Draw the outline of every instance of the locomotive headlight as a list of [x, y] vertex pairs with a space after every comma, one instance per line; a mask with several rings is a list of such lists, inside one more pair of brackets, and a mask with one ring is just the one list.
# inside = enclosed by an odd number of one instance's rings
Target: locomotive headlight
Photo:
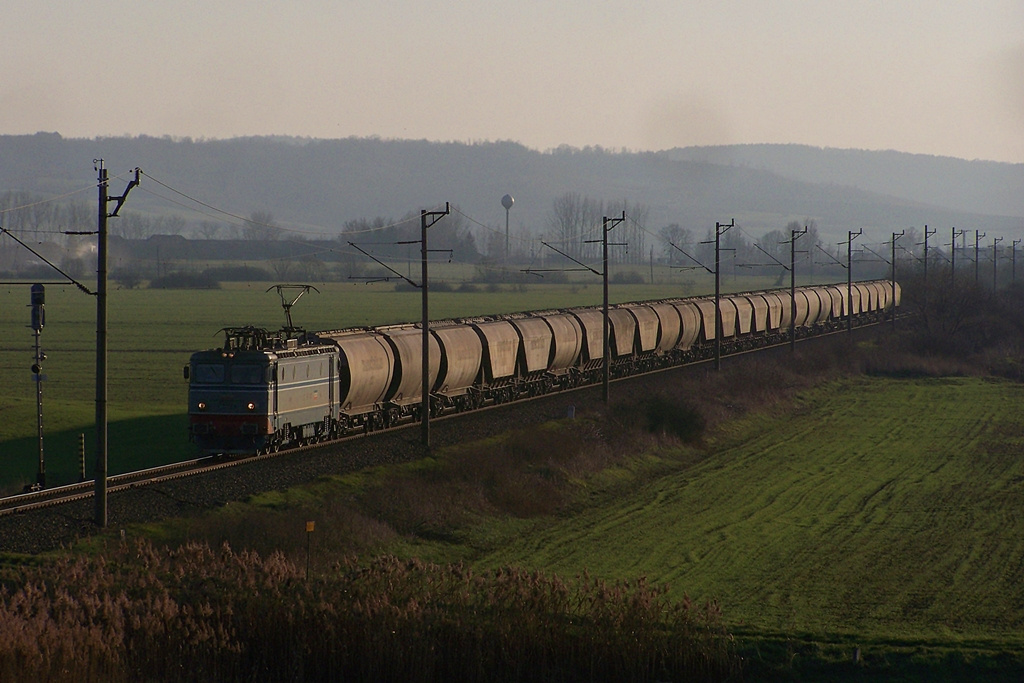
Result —
[[254, 411], [256, 406], [255, 405], [253, 402], [249, 402], [247, 405], [248, 410], [253, 411]]
[[205, 411], [207, 407], [207, 406], [205, 402], [199, 402], [197, 408], [201, 411]]

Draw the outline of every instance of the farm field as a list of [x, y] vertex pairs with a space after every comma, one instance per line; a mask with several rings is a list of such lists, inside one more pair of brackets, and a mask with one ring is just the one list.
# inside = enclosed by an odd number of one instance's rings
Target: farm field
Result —
[[866, 654], [896, 645], [1017, 652], [1024, 650], [1024, 543], [1024, 522], [1019, 513], [1024, 501], [1024, 418], [1018, 409], [1024, 399], [1024, 385], [972, 378], [907, 380], [859, 378], [835, 382], [807, 393], [785, 415], [746, 417], [707, 445], [712, 454], [698, 466], [660, 478], [623, 497], [613, 496], [522, 532], [522, 526], [502, 539], [498, 522], [493, 549], [475, 561], [479, 567], [522, 566], [568, 577], [587, 571], [600, 578], [646, 577], [653, 582], [670, 584], [672, 596], [719, 601], [729, 629], [741, 636], [856, 644]]
[[[276, 330], [285, 322], [280, 299], [267, 283], [226, 283], [222, 289], [202, 290], [111, 289], [108, 301], [110, 473], [185, 459], [194, 455], [187, 441], [185, 411], [187, 388], [180, 371], [193, 351], [220, 345], [222, 327], [252, 324]], [[91, 476], [95, 404], [95, 300], [71, 286], [49, 285], [46, 291], [46, 324], [40, 340], [45, 353], [43, 395], [47, 484], [54, 485], [79, 479], [78, 434], [86, 434], [87, 476]], [[31, 371], [33, 339], [29, 326], [28, 283], [0, 286], [0, 387], [0, 485], [4, 490], [35, 481], [37, 461], [35, 385]], [[294, 323], [312, 330], [418, 321], [421, 302], [419, 291], [396, 292], [393, 283], [345, 283], [315, 283], [320, 293], [310, 292], [292, 310]], [[587, 285], [578, 284], [481, 287], [471, 292], [432, 292], [431, 319], [601, 304], [600, 281]], [[660, 285], [614, 285], [610, 293], [613, 303], [698, 294], [693, 284], [671, 283]], [[726, 286], [731, 291], [771, 286], [764, 278], [732, 279]], [[142, 460], [134, 460], [140, 443], [149, 445]], [[153, 440], [152, 434], [168, 434], [168, 438]]]

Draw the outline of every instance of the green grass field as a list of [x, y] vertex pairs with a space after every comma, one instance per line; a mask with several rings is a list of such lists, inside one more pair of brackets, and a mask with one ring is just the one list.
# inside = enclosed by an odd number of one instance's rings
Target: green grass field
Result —
[[697, 467], [660, 479], [624, 497], [613, 497], [506, 540], [477, 562], [483, 566], [520, 565], [570, 577], [586, 570], [597, 577], [642, 577], [670, 584], [675, 595], [720, 600], [727, 624], [737, 633], [874, 644], [889, 643], [1020, 649], [1024, 644], [1024, 583], [1019, 579], [1024, 560], [1024, 522], [1019, 513], [1024, 501], [1024, 418], [1018, 409], [1024, 399], [1024, 385], [975, 379], [920, 380], [858, 379], [838, 382], [807, 394], [792, 411], [774, 417], [750, 416], [710, 445], [714, 454]]
[[[189, 458], [195, 455], [187, 442], [184, 416], [188, 391], [181, 372], [193, 351], [221, 345], [221, 328], [251, 324], [276, 330], [285, 323], [280, 299], [267, 283], [229, 283], [219, 290], [111, 289], [108, 302], [109, 332], [108, 414], [110, 423], [109, 464], [112, 473]], [[96, 301], [72, 286], [49, 285], [46, 291], [46, 323], [40, 342], [45, 353], [43, 393], [47, 483], [51, 485], [76, 481], [79, 473], [78, 434], [86, 434], [87, 473], [91, 478], [94, 447]], [[28, 284], [0, 286], [0, 418], [0, 491], [36, 481], [37, 461], [35, 382], [29, 368], [33, 359], [33, 336], [29, 325]], [[310, 330], [408, 322], [420, 319], [421, 299], [419, 292], [395, 292], [393, 283], [315, 283], [320, 292], [306, 295], [292, 308], [293, 322]], [[431, 319], [601, 304], [600, 279], [588, 284], [498, 286], [494, 292], [482, 285], [476, 292], [433, 292], [430, 298]], [[677, 274], [660, 285], [614, 285], [610, 291], [613, 303], [706, 293], [706, 279]], [[729, 280], [728, 290], [764, 288], [772, 284], [761, 278]], [[152, 434], [164, 434], [169, 425], [175, 429], [164, 438], [153, 440]], [[443, 265], [433, 270], [441, 280], [447, 277]], [[137, 443], [150, 443], [152, 447], [140, 451]]]

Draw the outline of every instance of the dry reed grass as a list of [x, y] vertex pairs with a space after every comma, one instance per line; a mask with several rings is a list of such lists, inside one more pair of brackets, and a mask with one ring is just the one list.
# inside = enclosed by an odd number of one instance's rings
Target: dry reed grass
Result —
[[0, 595], [0, 680], [71, 681], [232, 681], [236, 680], [369, 681], [522, 681], [723, 680], [737, 674], [739, 665], [716, 605], [668, 601], [665, 587], [650, 586], [645, 580], [610, 584], [582, 576], [571, 582], [515, 568], [477, 573], [461, 565], [441, 566], [383, 556], [367, 564], [349, 560], [307, 582], [301, 569], [278, 552], [268, 557], [195, 543], [161, 550], [145, 541], [119, 544], [94, 557], [64, 557], [47, 566], [8, 571]]

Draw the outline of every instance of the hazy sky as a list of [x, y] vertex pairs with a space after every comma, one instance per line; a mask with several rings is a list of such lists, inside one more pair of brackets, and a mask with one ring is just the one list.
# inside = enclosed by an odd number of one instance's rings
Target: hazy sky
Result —
[[771, 142], [903, 151], [1024, 163], [1024, 0], [518, 0], [446, 0], [267, 0], [51, 2], [0, 1], [3, 19], [0, 34], [0, 135], [56, 131], [67, 137], [147, 134], [214, 138], [269, 134], [335, 138], [353, 136], [467, 141], [514, 140], [542, 151], [562, 144], [640, 150], [692, 145]]

